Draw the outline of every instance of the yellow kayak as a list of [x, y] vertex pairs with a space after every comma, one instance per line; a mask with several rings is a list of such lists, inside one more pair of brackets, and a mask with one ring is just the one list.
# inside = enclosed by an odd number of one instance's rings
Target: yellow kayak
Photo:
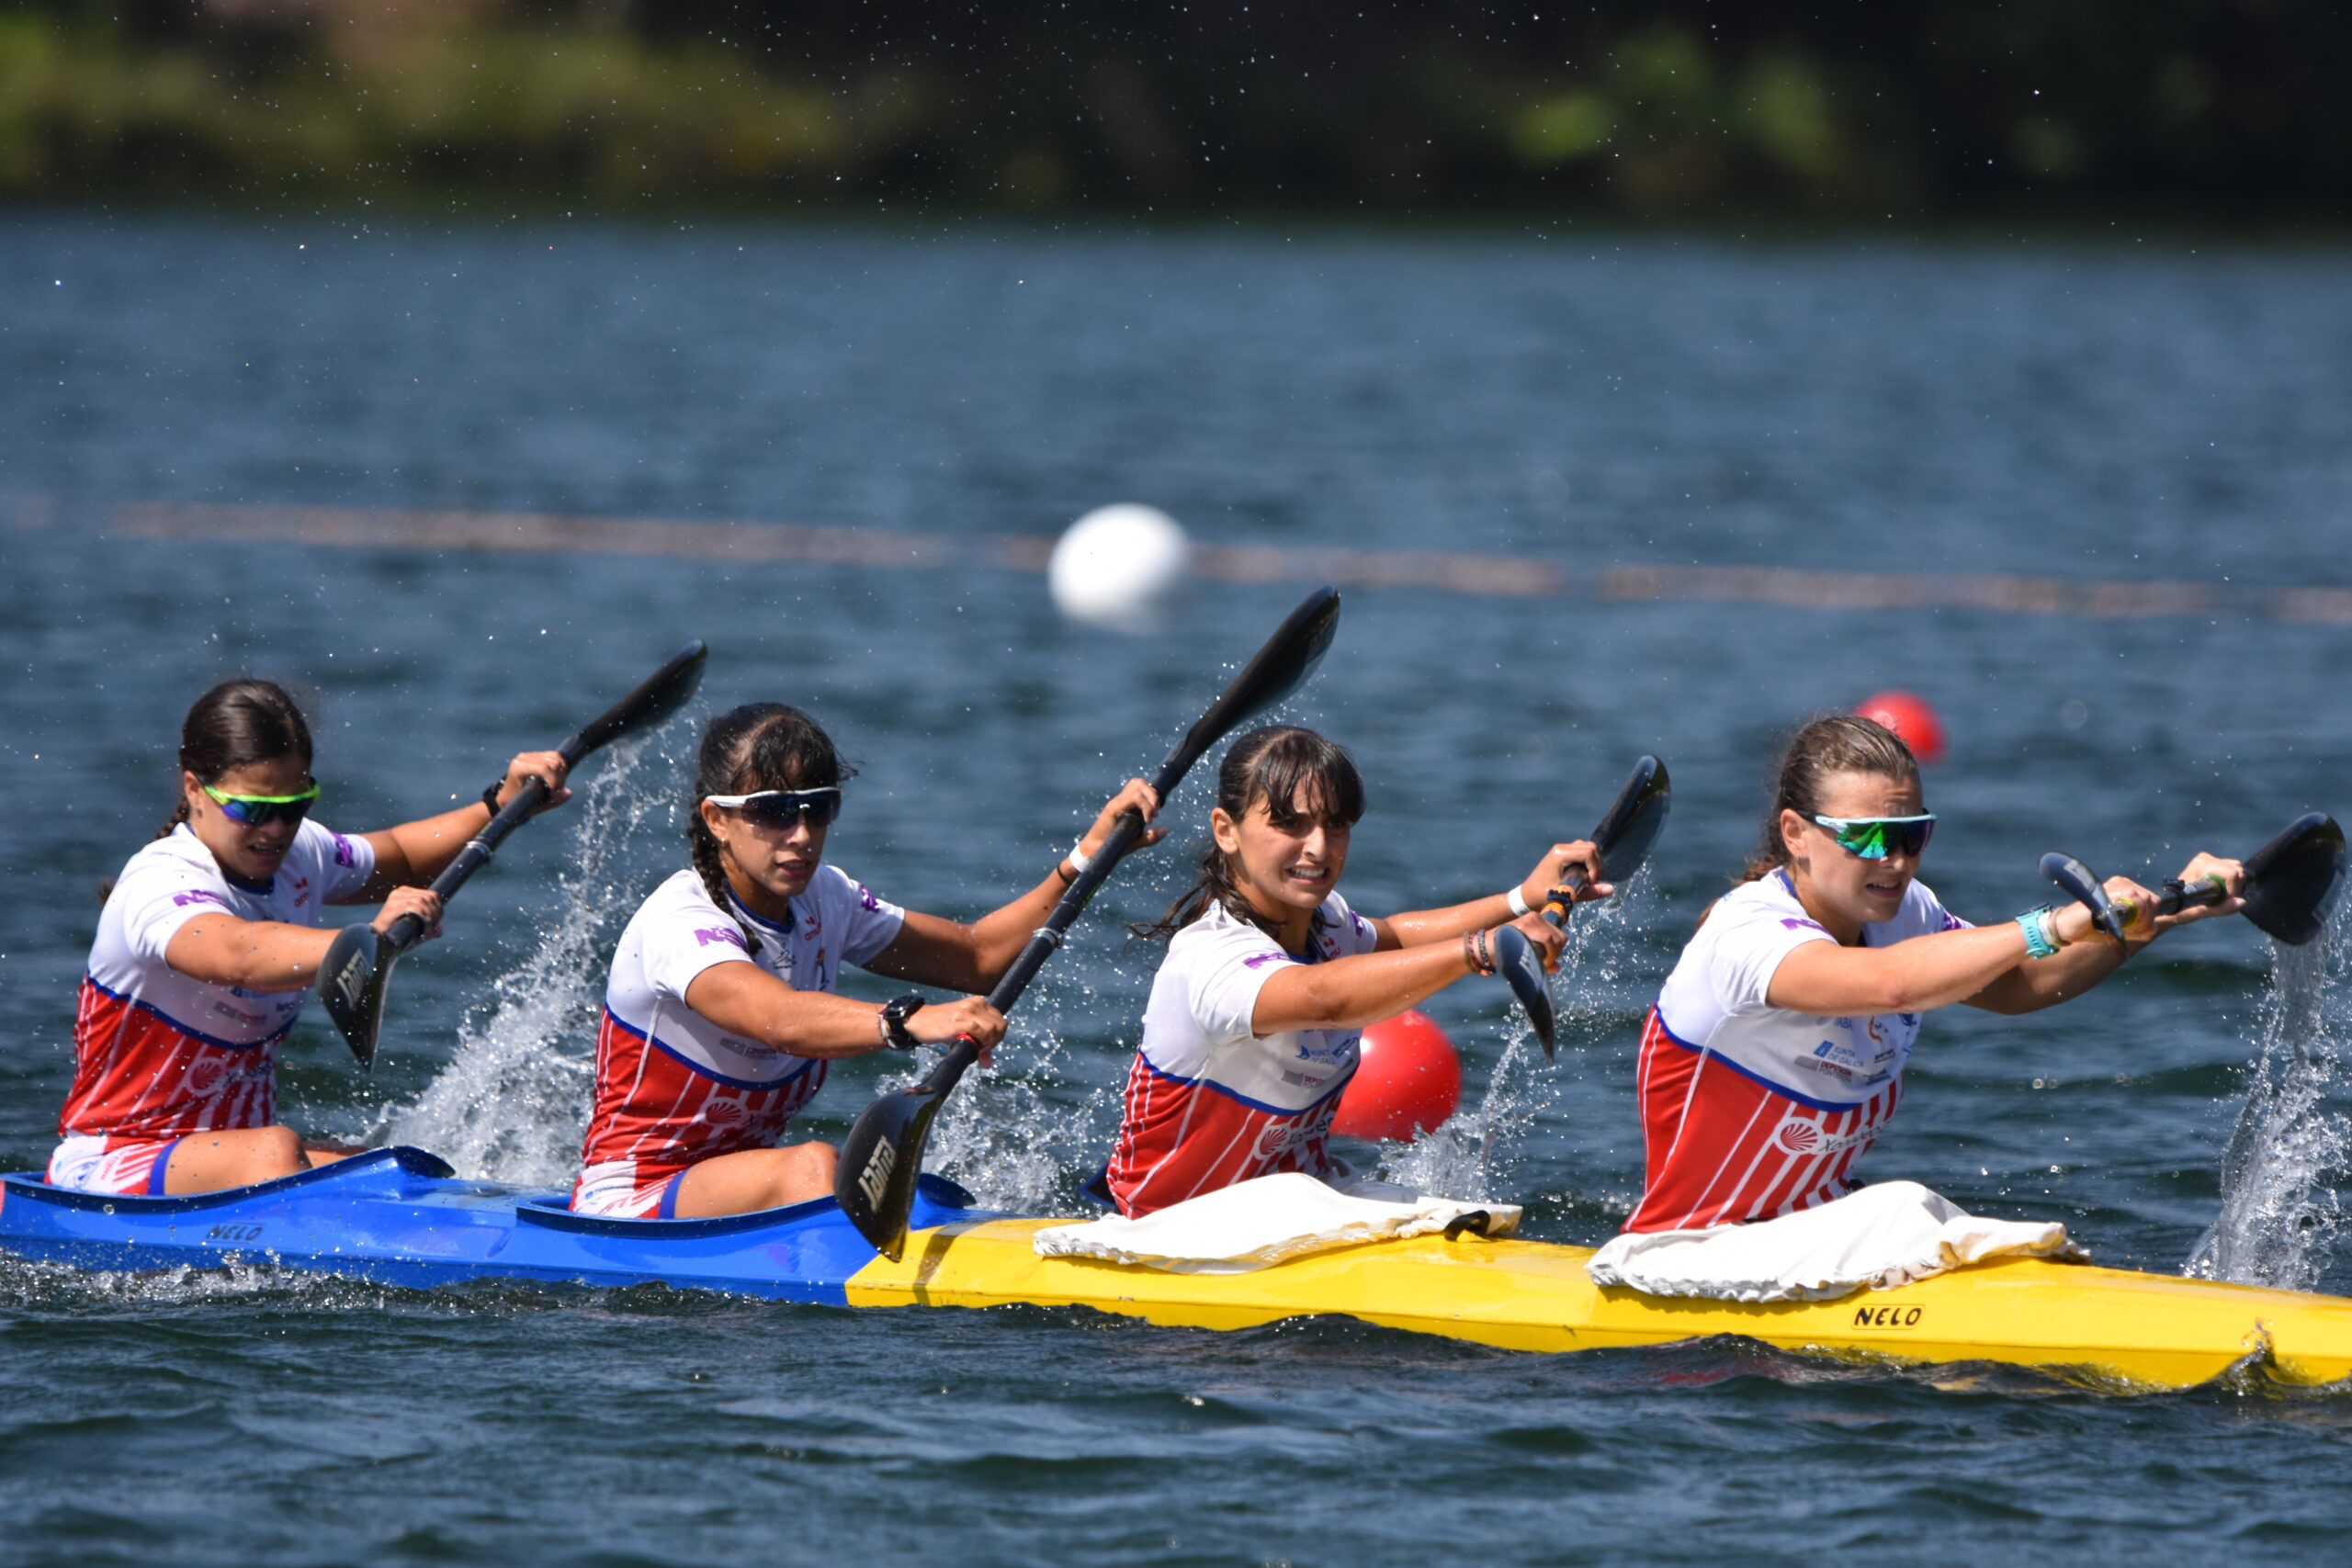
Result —
[[2209, 1382], [2251, 1356], [2270, 1377], [2291, 1385], [2326, 1384], [2352, 1376], [2352, 1299], [2031, 1259], [1991, 1261], [1888, 1291], [1867, 1291], [1832, 1302], [1756, 1303], [1657, 1297], [1592, 1283], [1583, 1268], [1592, 1249], [1525, 1241], [1428, 1236], [1348, 1248], [1238, 1275], [1192, 1275], [1089, 1260], [1038, 1258], [1029, 1238], [1054, 1220], [1002, 1219], [951, 1224], [912, 1233], [900, 1263], [877, 1258], [845, 1281], [852, 1306], [1081, 1305], [1167, 1325], [1233, 1330], [1300, 1315], [1332, 1314], [1510, 1349], [1550, 1352], [1659, 1344], [1716, 1335], [1741, 1335], [1791, 1352], [1903, 1363], [1990, 1361], [2047, 1370], [2131, 1388], [2183, 1388]]

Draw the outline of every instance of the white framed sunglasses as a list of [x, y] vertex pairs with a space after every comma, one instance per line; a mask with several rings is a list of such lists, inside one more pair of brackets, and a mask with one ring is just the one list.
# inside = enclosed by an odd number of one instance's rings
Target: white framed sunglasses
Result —
[[712, 795], [703, 797], [710, 804], [742, 814], [748, 821], [759, 826], [788, 830], [797, 822], [805, 820], [814, 829], [827, 828], [838, 816], [842, 801], [842, 789], [837, 785], [801, 790], [770, 790], [733, 795]]

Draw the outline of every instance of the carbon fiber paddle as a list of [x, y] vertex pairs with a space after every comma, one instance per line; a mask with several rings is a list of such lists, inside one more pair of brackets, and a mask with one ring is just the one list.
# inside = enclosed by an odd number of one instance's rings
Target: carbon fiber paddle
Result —
[[[2314, 811], [2302, 816], [2245, 860], [2244, 916], [2259, 929], [2286, 946], [2304, 945], [2321, 933], [2343, 896], [2351, 862], [2343, 830], [2331, 817]], [[2120, 941], [2136, 911], [2132, 900], [2110, 900], [2095, 874], [2075, 858], [2055, 852], [2042, 856], [2040, 868], [2048, 879], [2089, 908], [2099, 930]], [[2153, 914], [2163, 915], [2221, 903], [2229, 895], [2220, 880], [2206, 877], [2191, 886], [2171, 878], [2162, 886]]]
[[[371, 1071], [380, 1028], [387, 979], [399, 957], [420, 941], [425, 927], [413, 916], [402, 916], [380, 935], [370, 924], [355, 924], [339, 932], [321, 964], [319, 984], [326, 1010], [361, 1066]], [[697, 689], [708, 649], [699, 638], [688, 644], [647, 680], [558, 749], [569, 765], [626, 736], [660, 726], [687, 702]], [[490, 862], [498, 844], [544, 801], [549, 790], [544, 782], [533, 777], [468, 843], [430, 886], [447, 902], [481, 865]]]
[[[978, 1046], [969, 1036], [958, 1036], [929, 1076], [911, 1088], [879, 1096], [862, 1111], [842, 1144], [835, 1185], [835, 1199], [858, 1230], [883, 1255], [895, 1262], [901, 1255], [928, 1132], [944, 1100], [978, 1056]], [[1204, 753], [1241, 723], [1284, 700], [1305, 683], [1336, 635], [1340, 605], [1338, 591], [1327, 586], [1308, 595], [1168, 755], [1151, 783], [1163, 803]], [[1140, 815], [1131, 811], [1121, 817], [1110, 836], [986, 998], [1001, 1012], [1008, 1013], [1119, 860], [1132, 848], [1145, 828]]]
[[[1663, 826], [1671, 804], [1671, 780], [1662, 761], [1646, 754], [1638, 760], [1628, 780], [1593, 833], [1592, 840], [1600, 852], [1604, 869], [1612, 881], [1630, 878], [1639, 871]], [[1534, 949], [1518, 931], [1505, 926], [1494, 933], [1497, 967], [1527, 1013], [1549, 1062], [1555, 1059], [1555, 1016], [1546, 980]], [[1540, 911], [1555, 928], [1565, 929], [1580, 879], [1572, 875], [1568, 886], [1554, 890]]]

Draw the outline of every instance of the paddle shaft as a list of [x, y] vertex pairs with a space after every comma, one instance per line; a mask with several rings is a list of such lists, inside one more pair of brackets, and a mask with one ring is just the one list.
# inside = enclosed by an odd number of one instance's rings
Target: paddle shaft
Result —
[[[523, 788], [462, 848], [458, 855], [430, 885], [430, 890], [446, 903], [478, 869], [492, 861], [497, 845], [547, 798], [549, 791], [546, 782], [534, 776], [527, 779]], [[416, 945], [425, 929], [423, 921], [413, 913], [399, 917], [385, 932], [382, 944], [394, 956]], [[566, 750], [567, 765], [578, 760]]]
[[[2192, 885], [2185, 885], [2177, 879], [2169, 879], [2163, 884], [2153, 910], [2154, 916], [2169, 916], [2186, 909], [2217, 905], [2230, 897], [2226, 880], [2218, 875], [2210, 874]], [[2139, 911], [2138, 901], [2129, 898], [2112, 900], [2112, 906], [2126, 927], [2134, 922]]]
[[[650, 716], [667, 716], [699, 682], [699, 667], [707, 650], [699, 640], [691, 643], [648, 680], [557, 748], [568, 771], [588, 754], [641, 725]], [[533, 775], [503, 807], [499, 808], [429, 886], [446, 903], [480, 867], [489, 863], [504, 837], [542, 805], [552, 791], [547, 782]], [[420, 942], [425, 926], [416, 916], [404, 914], [385, 931], [382, 944], [394, 958]]]
[[[933, 1072], [919, 1084], [878, 1096], [860, 1113], [842, 1145], [834, 1188], [836, 1199], [855, 1227], [883, 1255], [895, 1260], [904, 1245], [929, 1128], [950, 1090], [980, 1055], [977, 1041], [959, 1035]], [[1163, 805], [1193, 764], [1241, 722], [1287, 698], [1307, 679], [1335, 636], [1340, 608], [1339, 593], [1326, 585], [1305, 599], [1170, 752], [1152, 783]], [[1109, 874], [1144, 832], [1140, 813], [1127, 810], [1116, 819], [1112, 831], [986, 998], [1001, 1013], [1010, 1010]]]
[[[1059, 899], [1045, 925], [1035, 931], [985, 998], [1001, 1013], [1009, 1012], [1081, 914], [1110, 873], [1141, 836], [1146, 826], [1140, 814], [1131, 809], [1120, 814], [1109, 838]], [[978, 1058], [979, 1044], [968, 1035], [959, 1035], [920, 1087], [920, 1092], [944, 1095]], [[1162, 802], [1176, 788], [1199, 755], [1190, 735], [1169, 756], [1151, 783]]]

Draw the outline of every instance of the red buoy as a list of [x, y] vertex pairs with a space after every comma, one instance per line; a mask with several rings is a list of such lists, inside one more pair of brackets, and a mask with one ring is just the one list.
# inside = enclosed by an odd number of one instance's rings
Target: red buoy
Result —
[[1419, 1011], [1411, 1010], [1363, 1031], [1360, 1066], [1343, 1092], [1333, 1127], [1340, 1134], [1360, 1138], [1402, 1140], [1436, 1129], [1459, 1108], [1462, 1073], [1457, 1053], [1440, 1026]]
[[1934, 765], [1943, 761], [1946, 748], [1944, 730], [1935, 710], [1920, 697], [1907, 692], [1893, 690], [1873, 694], [1857, 706], [1855, 714], [1885, 726], [1902, 739], [1922, 764]]

